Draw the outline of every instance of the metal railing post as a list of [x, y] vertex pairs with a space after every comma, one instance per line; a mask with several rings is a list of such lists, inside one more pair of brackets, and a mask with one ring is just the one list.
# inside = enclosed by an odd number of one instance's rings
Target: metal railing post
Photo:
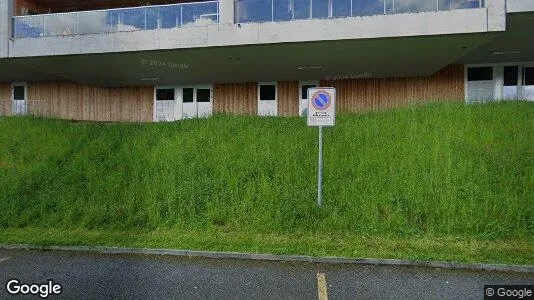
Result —
[[271, 22], [274, 21], [274, 0], [271, 0]]

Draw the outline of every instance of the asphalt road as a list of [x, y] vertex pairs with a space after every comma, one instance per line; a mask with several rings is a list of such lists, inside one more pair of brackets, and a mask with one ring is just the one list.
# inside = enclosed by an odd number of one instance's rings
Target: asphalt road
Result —
[[61, 285], [61, 295], [50, 295], [47, 299], [317, 299], [326, 295], [330, 299], [484, 299], [483, 284], [534, 284], [534, 274], [453, 270], [418, 267], [377, 266], [344, 264], [331, 265], [325, 264], [272, 262], [264, 261], [204, 259], [169, 256], [124, 255], [52, 251], [0, 250], [0, 299], [41, 299], [31, 295], [13, 297], [8, 294], [6, 283], [15, 278], [22, 284], [45, 283], [50, 280]]

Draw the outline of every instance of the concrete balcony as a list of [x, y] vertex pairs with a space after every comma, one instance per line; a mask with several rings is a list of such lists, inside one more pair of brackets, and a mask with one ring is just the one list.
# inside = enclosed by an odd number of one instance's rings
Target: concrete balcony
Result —
[[[419, 0], [346, 0], [312, 0], [285, 0], [285, 16], [273, 4], [283, 0], [242, 0], [235, 2], [231, 0], [215, 1], [164, 6], [31, 16], [14, 18], [14, 37], [9, 44], [9, 57], [22, 57], [66, 55], [197, 48], [301, 42], [439, 35], [489, 32], [505, 30], [505, 13], [504, 0], [486, 0], [486, 7], [481, 0], [441, 0], [437, 1]], [[355, 6], [363, 1], [379, 3], [383, 11]], [[303, 7], [310, 14], [305, 18], [295, 6], [298, 1], [308, 1], [309, 6]], [[317, 8], [319, 1], [326, 1], [331, 4], [323, 12]], [[399, 4], [408, 3], [427, 3], [422, 6], [403, 6]], [[264, 1], [270, 1], [272, 10], [264, 11]], [[271, 20], [265, 20], [266, 16], [271, 16]]]

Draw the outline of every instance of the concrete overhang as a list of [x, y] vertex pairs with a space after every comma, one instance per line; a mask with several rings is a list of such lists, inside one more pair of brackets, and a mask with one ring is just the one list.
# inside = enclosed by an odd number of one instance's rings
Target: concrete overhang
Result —
[[497, 37], [488, 41], [488, 42], [457, 61], [457, 63], [466, 64], [493, 63], [520, 62], [530, 62], [534, 61], [534, 34], [532, 34], [532, 25], [534, 25], [534, 11], [527, 13], [515, 13], [507, 15], [507, 26], [506, 31], [498, 33]]
[[[257, 81], [342, 78], [422, 76], [432, 74], [494, 38], [496, 33], [471, 34], [373, 39], [310, 42], [185, 49], [80, 55], [19, 58], [0, 61], [0, 81], [27, 80], [28, 70], [35, 70], [32, 78], [36, 80], [63, 79], [96, 86], [124, 86], [157, 85], [188, 83], [246, 82]], [[19, 67], [24, 71], [19, 75]]]

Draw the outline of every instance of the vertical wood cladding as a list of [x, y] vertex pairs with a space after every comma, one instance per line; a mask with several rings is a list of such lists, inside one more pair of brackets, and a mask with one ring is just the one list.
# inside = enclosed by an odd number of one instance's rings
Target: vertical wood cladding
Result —
[[5, 83], [0, 83], [0, 116], [5, 115], [9, 115], [11, 110], [11, 84]]
[[278, 116], [294, 116], [298, 115], [299, 111], [299, 81], [279, 81], [277, 87], [278, 85]]
[[254, 82], [250, 83], [238, 83], [218, 84], [214, 84], [213, 107], [214, 112], [219, 113], [235, 114], [256, 115], [258, 110], [257, 89], [258, 85]]
[[58, 118], [80, 120], [107, 121], [136, 121], [145, 122], [152, 121], [153, 117], [153, 87], [109, 88], [102, 88], [86, 86], [72, 82], [62, 81], [56, 81], [52, 82], [46, 82], [28, 83], [28, 94], [29, 106], [39, 106], [37, 107], [29, 107], [30, 111], [39, 111], [43, 114]]
[[353, 112], [365, 110], [384, 109], [406, 105], [410, 103], [414, 103], [430, 101], [464, 101], [464, 67], [461, 65], [451, 65], [431, 75], [423, 77], [389, 78], [350, 79], [322, 81], [320, 83], [321, 86], [332, 86], [336, 88], [337, 96], [337, 110], [345, 112]]

